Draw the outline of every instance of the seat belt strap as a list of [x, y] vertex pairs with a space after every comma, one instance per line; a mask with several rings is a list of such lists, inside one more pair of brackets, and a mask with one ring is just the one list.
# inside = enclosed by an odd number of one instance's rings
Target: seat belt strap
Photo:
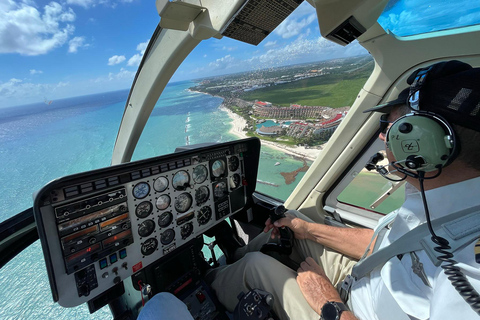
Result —
[[[437, 266], [442, 263], [436, 257], [441, 254], [433, 250], [437, 245], [430, 240], [431, 236], [426, 222], [411, 230], [388, 246], [381, 249], [364, 259], [359, 261], [352, 269], [352, 276], [356, 279], [360, 279], [370, 272], [376, 267], [384, 264], [389, 260], [397, 255], [420, 250], [425, 250], [432, 262]], [[436, 234], [447, 239], [453, 252], [476, 239], [480, 238], [480, 206], [476, 206], [465, 210], [460, 211], [432, 221], [432, 226], [435, 230]]]

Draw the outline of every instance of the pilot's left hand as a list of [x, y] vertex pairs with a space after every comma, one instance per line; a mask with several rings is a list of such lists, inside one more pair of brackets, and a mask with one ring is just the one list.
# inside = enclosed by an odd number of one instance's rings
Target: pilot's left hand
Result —
[[342, 302], [340, 296], [335, 288], [327, 277], [322, 267], [316, 263], [314, 259], [308, 256], [305, 261], [302, 262], [298, 270], [297, 282], [306, 300], [315, 312], [316, 311], [320, 316], [322, 307], [326, 302], [331, 301]]

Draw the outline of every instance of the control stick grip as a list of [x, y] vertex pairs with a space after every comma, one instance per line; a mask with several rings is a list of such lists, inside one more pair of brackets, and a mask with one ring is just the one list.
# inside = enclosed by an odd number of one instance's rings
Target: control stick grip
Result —
[[280, 206], [276, 206], [274, 210], [270, 211], [270, 219], [272, 223], [284, 217], [285, 217], [285, 212], [288, 210], [282, 205], [278, 205]]

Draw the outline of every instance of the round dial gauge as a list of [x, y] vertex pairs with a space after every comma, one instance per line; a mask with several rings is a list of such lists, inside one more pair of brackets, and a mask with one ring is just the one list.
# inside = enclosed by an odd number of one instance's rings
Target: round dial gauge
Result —
[[239, 174], [233, 174], [229, 179], [230, 190], [231, 189], [235, 189], [240, 185], [241, 179]]
[[178, 213], [183, 213], [190, 209], [191, 206], [193, 201], [192, 196], [188, 193], [184, 192], [177, 197], [175, 201], [174, 206]]
[[151, 254], [155, 251], [158, 246], [158, 241], [154, 238], [150, 238], [141, 244], [141, 253], [146, 256]]
[[159, 210], [163, 210], [167, 208], [170, 204], [171, 200], [169, 196], [167, 195], [162, 195], [158, 197], [156, 201], [156, 206]]
[[228, 167], [230, 171], [236, 171], [238, 169], [239, 165], [239, 160], [237, 156], [233, 156], [229, 158], [228, 163]]
[[186, 171], [182, 170], [181, 170], [174, 175], [172, 183], [173, 187], [177, 190], [184, 190], [189, 186], [190, 182], [190, 177], [188, 173]]
[[166, 190], [169, 184], [169, 182], [167, 178], [162, 176], [156, 179], [153, 184], [153, 188], [158, 192], [162, 192]]
[[173, 219], [173, 214], [170, 212], [164, 212], [159, 216], [158, 221], [159, 226], [163, 228], [166, 227], [171, 224], [171, 223]]
[[197, 215], [197, 220], [199, 224], [199, 225], [203, 225], [207, 223], [208, 223], [212, 216], [212, 210], [209, 206], [205, 206], [200, 209]]
[[203, 183], [206, 179], [208, 175], [208, 171], [205, 165], [199, 165], [193, 169], [193, 178], [194, 182], [198, 184]]
[[152, 212], [153, 208], [153, 206], [151, 202], [147, 201], [144, 201], [139, 204], [138, 205], [135, 210], [135, 213], [138, 218], [145, 218]]
[[191, 235], [193, 231], [193, 224], [191, 222], [184, 224], [181, 228], [181, 235], [182, 239], [185, 239]]
[[161, 238], [160, 240], [163, 245], [167, 245], [171, 243], [175, 238], [175, 231], [172, 229], [167, 229], [161, 234]]
[[133, 189], [133, 196], [138, 199], [142, 199], [146, 197], [149, 193], [150, 191], [150, 187], [148, 183], [144, 182], [139, 182], [141, 183], [136, 184]]
[[214, 177], [218, 177], [222, 176], [225, 172], [226, 166], [224, 161], [222, 160], [215, 160], [217, 161], [213, 162], [211, 169], [212, 169], [212, 173]]
[[220, 182], [216, 184], [214, 188], [214, 194], [215, 198], [220, 198], [227, 195], [228, 193], [227, 186], [225, 182]]
[[208, 200], [210, 194], [209, 190], [207, 186], [202, 186], [196, 190], [195, 195], [195, 200], [198, 206], [204, 203]]
[[141, 237], [145, 237], [149, 236], [153, 232], [155, 228], [155, 224], [153, 220], [144, 220], [138, 227], [138, 233]]

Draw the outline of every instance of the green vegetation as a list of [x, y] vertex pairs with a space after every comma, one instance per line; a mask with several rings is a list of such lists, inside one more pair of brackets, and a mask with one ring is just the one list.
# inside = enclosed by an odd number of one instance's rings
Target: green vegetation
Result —
[[[294, 146], [298, 144], [298, 143], [297, 139], [291, 137], [285, 136], [278, 136], [272, 137], [260, 135], [255, 132], [250, 131], [245, 134], [249, 137], [257, 137], [261, 139], [262, 140], [269, 141], [282, 144], [289, 146]], [[276, 139], [281, 139], [279, 140]]]
[[354, 72], [347, 74], [331, 74], [297, 81], [286, 84], [268, 87], [240, 94], [239, 98], [246, 100], [254, 100], [269, 101], [275, 105], [288, 106], [291, 104], [296, 104], [312, 106], [325, 106], [335, 108], [343, 107], [352, 105], [358, 93], [365, 83], [371, 72], [370, 68], [359, 72]]
[[[342, 192], [338, 197], [338, 201], [342, 202], [370, 210], [369, 206], [373, 203], [385, 192], [389, 189], [390, 183], [384, 178], [378, 174], [375, 173], [361, 172]], [[405, 199], [405, 187], [403, 186], [398, 189], [373, 211], [375, 211], [386, 214], [400, 207], [403, 203]]]

